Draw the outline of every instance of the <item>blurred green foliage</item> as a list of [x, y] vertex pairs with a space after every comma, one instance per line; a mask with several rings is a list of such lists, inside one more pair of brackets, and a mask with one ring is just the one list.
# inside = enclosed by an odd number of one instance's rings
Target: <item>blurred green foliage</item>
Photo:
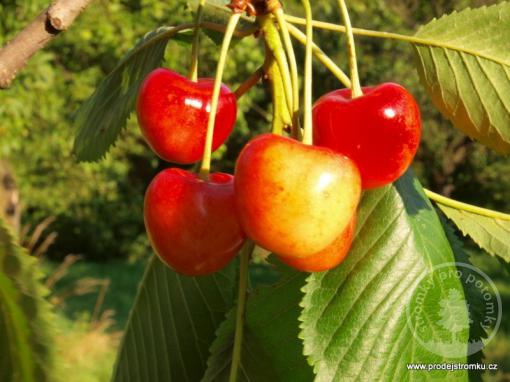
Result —
[[[72, 116], [83, 100], [91, 94], [96, 86], [143, 34], [161, 25], [172, 25], [193, 20], [185, 1], [163, 2], [152, 0], [101, 0], [92, 3], [71, 29], [54, 40], [48, 48], [38, 53], [19, 75], [11, 89], [0, 92], [0, 157], [7, 158], [15, 169], [24, 207], [23, 222], [33, 225], [45, 217], [54, 215], [58, 218], [51, 228], [60, 234], [49, 252], [52, 257], [60, 258], [69, 253], [79, 253], [91, 259], [103, 259], [117, 257], [140, 257], [150, 252], [143, 230], [142, 211], [144, 189], [155, 173], [166, 165], [152, 154], [141, 138], [134, 115], [113, 150], [100, 163], [76, 163], [71, 151], [74, 134]], [[494, 154], [460, 134], [434, 109], [420, 85], [413, 64], [414, 55], [410, 45], [393, 41], [359, 37], [357, 41], [362, 83], [367, 85], [387, 81], [400, 82], [414, 93], [421, 106], [424, 122], [423, 143], [414, 167], [423, 183], [434, 190], [470, 202], [509, 211], [510, 161]], [[430, 2], [414, 0], [381, 0], [373, 1], [351, 0], [350, 4], [352, 21], [355, 26], [410, 34], [433, 17], [470, 5], [477, 6], [491, 1], [446, 0]], [[214, 166], [220, 170], [231, 171], [238, 151], [250, 136], [269, 128], [266, 118], [270, 110], [269, 98], [263, 86], [258, 86], [240, 100], [238, 123], [235, 132], [224, 147], [216, 153]], [[234, 88], [263, 63], [263, 47], [258, 39], [249, 37], [234, 46], [229, 54], [225, 82]], [[48, 4], [45, 0], [22, 1], [10, 0], [0, 3], [0, 44], [4, 44]], [[317, 30], [315, 36], [318, 43], [342, 67], [347, 69], [344, 38], [330, 32]], [[166, 65], [182, 73], [187, 73], [189, 47], [171, 41], [167, 48]], [[209, 39], [205, 38], [201, 53], [200, 74], [210, 76], [214, 73], [218, 49]], [[316, 64], [314, 97], [341, 86], [326, 69]], [[314, 18], [335, 22], [339, 20], [335, 1], [321, 1], [314, 4]], [[288, 0], [284, 2], [287, 11], [297, 15], [302, 13], [298, 0]], [[303, 49], [298, 48], [298, 58], [302, 59]]]

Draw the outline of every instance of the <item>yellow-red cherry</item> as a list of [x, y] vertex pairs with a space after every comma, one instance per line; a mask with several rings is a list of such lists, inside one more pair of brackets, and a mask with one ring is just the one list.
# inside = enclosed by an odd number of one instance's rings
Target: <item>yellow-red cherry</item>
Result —
[[363, 88], [363, 96], [352, 99], [350, 89], [336, 90], [325, 95], [316, 102], [313, 109], [314, 133], [314, 144], [332, 149], [351, 158], [357, 165], [360, 171], [364, 190], [383, 186], [396, 180], [405, 172], [410, 165], [415, 155], [419, 145], [421, 134], [421, 121], [419, 108], [413, 96], [402, 86], [392, 83], [384, 83], [377, 86]]
[[235, 195], [240, 221], [245, 233], [260, 246], [274, 253], [288, 257], [305, 257], [318, 252], [330, 245], [341, 233], [350, 222], [359, 202], [361, 190], [361, 179], [357, 168], [352, 160], [329, 149], [304, 144], [295, 140], [271, 134], [263, 134], [254, 139], [245, 146], [237, 160], [235, 172]]
[[302, 258], [277, 256], [282, 262], [298, 270], [308, 272], [319, 272], [329, 270], [335, 268], [345, 259], [348, 254], [352, 244], [355, 232], [356, 224], [356, 213], [349, 224], [333, 243], [321, 251], [309, 256]]
[[[199, 79], [196, 83], [173, 71], [163, 68], [158, 68], [151, 72], [145, 79], [140, 89], [136, 107], [140, 128], [147, 142], [156, 154], [166, 161], [182, 164], [191, 164], [202, 159], [206, 137], [211, 100], [215, 80], [209, 78]], [[218, 103], [212, 147], [213, 151], [223, 144], [233, 129], [236, 120], [237, 110], [236, 97], [227, 86], [222, 85]]]
[[212, 173], [207, 180], [203, 180], [193, 173], [178, 168], [171, 168], [162, 171], [153, 179], [146, 192], [144, 206], [144, 221], [151, 244], [158, 257], [176, 271], [187, 276], [198, 276], [213, 273], [219, 270], [235, 257], [245, 240], [237, 215], [234, 197], [234, 181], [232, 175], [221, 173]]

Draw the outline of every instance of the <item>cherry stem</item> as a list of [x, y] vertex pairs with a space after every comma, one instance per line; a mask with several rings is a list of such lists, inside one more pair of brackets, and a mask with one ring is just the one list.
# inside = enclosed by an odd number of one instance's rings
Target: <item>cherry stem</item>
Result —
[[189, 74], [189, 79], [194, 82], [197, 82], [198, 78], [199, 51], [200, 45], [200, 26], [202, 21], [203, 15], [203, 11], [205, 4], [206, 0], [200, 0], [197, 9], [196, 14], [193, 40], [192, 49], [192, 53], [191, 64]]
[[305, 10], [306, 20], [306, 35], [305, 58], [304, 90], [304, 126], [303, 143], [311, 145], [313, 142], [313, 133], [312, 110], [312, 87], [313, 75], [312, 71], [313, 37], [312, 14], [311, 6], [309, 0], [302, 0], [302, 3]]
[[292, 118], [290, 110], [287, 107], [284, 91], [285, 87], [282, 78], [281, 73], [274, 57], [266, 43], [266, 50], [265, 71], [270, 89], [272, 100], [272, 126], [271, 130], [273, 134], [281, 135], [292, 126]]
[[446, 197], [427, 189], [424, 189], [425, 194], [429, 199], [433, 200], [438, 204], [442, 205], [467, 212], [487, 217], [506, 221], [510, 221], [510, 215], [500, 212], [457, 201]]
[[284, 17], [284, 13], [282, 8], [278, 8], [274, 13], [280, 30], [281, 37], [283, 41], [290, 67], [291, 80], [292, 84], [292, 89], [293, 105], [292, 112], [293, 126], [295, 131], [299, 131], [299, 118], [300, 98], [299, 79], [297, 62], [288, 27]]
[[245, 80], [234, 92], [235, 95], [237, 99], [239, 99], [247, 92], [259, 82], [264, 75], [264, 68], [262, 67], [258, 69]]
[[241, 251], [240, 256], [239, 281], [238, 290], [238, 295], [236, 316], [235, 333], [232, 356], [232, 360], [229, 377], [229, 382], [236, 382], [242, 353], [242, 345], [244, 330], [245, 310], [247, 297], [248, 277], [249, 273], [248, 271], [250, 258], [255, 245], [252, 241], [247, 241]]
[[288, 71], [288, 66], [278, 62], [277, 55], [280, 57], [280, 61], [286, 58], [281, 42], [278, 30], [270, 15], [257, 16], [257, 20], [263, 33], [265, 44], [265, 54], [264, 69], [270, 88], [272, 99], [272, 112], [273, 116], [272, 121], [272, 134], [281, 135], [292, 126], [291, 104], [292, 100], [287, 98], [292, 96], [292, 92], [287, 92], [292, 85], [290, 79], [290, 73], [286, 81], [284, 78], [281, 67], [285, 67]]
[[199, 175], [203, 179], [207, 180], [210, 171], [212, 152], [212, 145], [216, 115], [224, 70], [228, 51], [235, 29], [241, 16], [241, 13], [233, 13], [230, 18], [224, 35], [217, 67], [209, 115], [206, 138], [204, 149], [203, 159]]
[[[351, 82], [349, 78], [342, 69], [338, 67], [330, 57], [318, 46], [314, 42], [313, 47], [313, 53], [318, 60], [345, 86], [349, 89], [351, 86]], [[306, 37], [304, 33], [292, 24], [288, 23], [287, 22], [287, 26], [291, 35], [299, 42], [304, 45], [306, 44]]]
[[347, 41], [349, 53], [349, 62], [351, 82], [351, 97], [354, 98], [364, 95], [361, 88], [358, 70], [354, 37], [351, 23], [345, 0], [338, 0], [339, 5], [346, 30]]
[[287, 107], [290, 114], [293, 109], [293, 102], [292, 83], [288, 60], [278, 31], [269, 15], [259, 16], [259, 20], [264, 31], [264, 36], [266, 44], [275, 60], [279, 70], [281, 79], [283, 82], [283, 90]]

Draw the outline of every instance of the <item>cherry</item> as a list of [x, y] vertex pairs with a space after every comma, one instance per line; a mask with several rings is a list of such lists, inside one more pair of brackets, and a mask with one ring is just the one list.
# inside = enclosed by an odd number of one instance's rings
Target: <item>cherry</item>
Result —
[[346, 257], [351, 247], [354, 236], [356, 225], [356, 214], [355, 214], [348, 225], [335, 241], [324, 249], [310, 256], [302, 258], [277, 256], [284, 263], [298, 270], [308, 272], [319, 272], [332, 269], [339, 265]]
[[181, 169], [171, 168], [160, 172], [150, 184], [145, 195], [144, 214], [145, 225], [153, 248], [160, 258], [177, 272], [191, 276], [210, 274], [222, 268], [237, 254], [245, 239], [237, 217], [234, 196], [234, 181], [232, 175], [221, 173], [211, 174], [206, 182], [195, 174]]
[[237, 207], [241, 224], [246, 234], [260, 246], [274, 253], [288, 257], [304, 257], [322, 250], [332, 243], [348, 225], [359, 202], [361, 190], [361, 179], [355, 164], [348, 158], [329, 149], [306, 145], [292, 139], [270, 134], [263, 134], [248, 143], [243, 149], [237, 161], [235, 172], [235, 190]]
[[421, 120], [418, 106], [412, 95], [402, 86], [392, 83], [386, 83], [373, 87], [364, 87], [362, 96], [352, 99], [350, 89], [336, 90], [325, 95], [316, 102], [313, 109], [314, 128], [314, 144], [330, 148], [351, 158], [357, 165], [360, 171], [364, 189], [368, 189], [383, 186], [396, 180], [405, 172], [410, 165], [418, 148], [421, 134]]
[[[146, 140], [156, 154], [166, 161], [182, 164], [189, 164], [199, 161], [203, 155], [214, 80], [207, 78], [193, 82], [181, 75], [165, 68], [158, 68], [151, 72], [146, 78], [141, 86], [137, 102], [137, 114], [141, 130]], [[236, 120], [237, 108], [235, 96], [226, 86], [222, 84], [220, 95], [213, 139], [213, 151], [222, 145], [232, 130]]]

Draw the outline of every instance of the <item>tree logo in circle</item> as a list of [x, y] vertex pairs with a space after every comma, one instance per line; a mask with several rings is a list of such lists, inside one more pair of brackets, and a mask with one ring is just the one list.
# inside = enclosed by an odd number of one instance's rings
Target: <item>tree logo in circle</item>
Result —
[[485, 273], [469, 264], [461, 263], [447, 263], [435, 267], [419, 280], [410, 302], [406, 309], [408, 325], [417, 341], [430, 352], [445, 357], [460, 358], [479, 352], [495, 336], [500, 324], [502, 312], [501, 298], [497, 289], [492, 280]]

